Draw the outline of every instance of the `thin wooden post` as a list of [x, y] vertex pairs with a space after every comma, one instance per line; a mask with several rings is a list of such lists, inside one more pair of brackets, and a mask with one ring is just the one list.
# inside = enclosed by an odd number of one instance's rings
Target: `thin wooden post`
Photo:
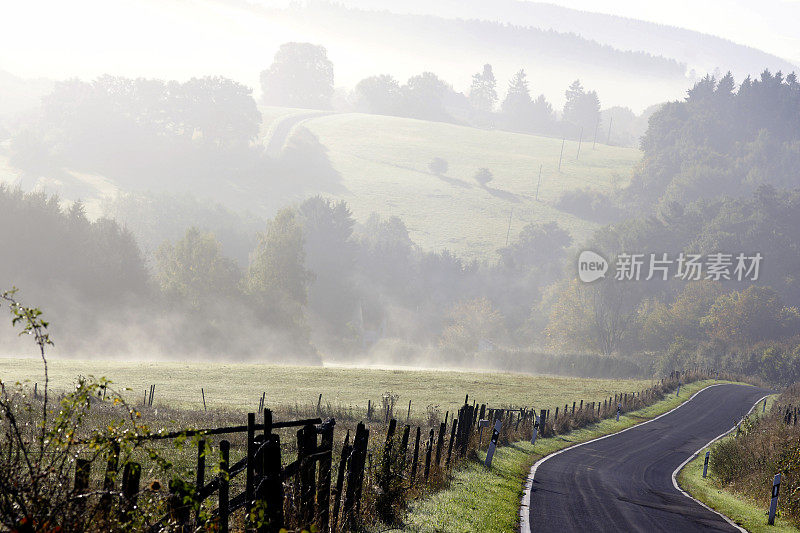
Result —
[[338, 469], [334, 496], [334, 502], [333, 513], [331, 523], [331, 533], [336, 533], [339, 520], [339, 512], [343, 494], [342, 492], [344, 484], [345, 475], [352, 448], [349, 442], [350, 439], [349, 430], [347, 431], [343, 446]]
[[344, 507], [345, 520], [345, 527], [349, 530], [356, 530], [360, 519], [360, 502], [362, 491], [364, 472], [364, 467], [366, 458], [369, 432], [365, 427], [363, 423], [359, 423], [354, 439], [354, 443], [348, 467], [347, 484]]
[[79, 498], [77, 505], [77, 509], [81, 514], [85, 507], [85, 498], [80, 497], [88, 491], [92, 464], [91, 460], [77, 458], [75, 465], [75, 473], [73, 493], [81, 498]]
[[122, 489], [123, 502], [121, 503], [120, 514], [122, 521], [126, 523], [130, 521], [134, 510], [136, 506], [139, 490], [141, 471], [141, 464], [133, 462], [127, 462], [123, 470]]
[[542, 164], [540, 164], [540, 168], [539, 169], [537, 185], [536, 192], [536, 196], [535, 198], [537, 202], [539, 198], [539, 191], [541, 182], [542, 172]]
[[391, 518], [391, 503], [389, 494], [392, 476], [392, 445], [394, 436], [396, 429], [396, 419], [392, 418], [387, 431], [384, 447], [380, 473], [378, 479], [378, 485], [381, 490], [376, 501], [376, 507], [382, 519], [386, 519]]
[[168, 501], [169, 512], [170, 520], [175, 522], [178, 526], [178, 531], [182, 532], [186, 531], [190, 518], [190, 508], [184, 502], [185, 491], [181, 483], [176, 480], [169, 482], [169, 489], [170, 495]]
[[410, 478], [410, 486], [414, 484], [416, 478], [417, 466], [419, 451], [419, 446], [421, 434], [421, 428], [417, 426], [415, 443], [413, 455], [411, 471]]
[[407, 462], [407, 453], [409, 440], [410, 430], [410, 426], [405, 424], [404, 428], [400, 446], [401, 468], [401, 473], [405, 471], [405, 467]]
[[112, 502], [112, 496], [111, 494], [114, 490], [116, 477], [117, 473], [120, 450], [120, 444], [115, 440], [111, 445], [108, 455], [107, 464], [103, 482], [103, 493], [100, 500], [99, 506], [102, 511], [106, 512], [110, 510]]
[[559, 173], [561, 171], [561, 167], [563, 156], [564, 147], [565, 143], [565, 138], [566, 137], [562, 138], [562, 143], [559, 160], [558, 169]]
[[424, 475], [424, 479], [427, 484], [427, 482], [429, 477], [431, 458], [434, 439], [434, 429], [432, 428], [430, 429], [429, 438], [426, 447], [426, 453]]
[[320, 532], [327, 532], [329, 528], [330, 518], [331, 471], [335, 420], [330, 419], [322, 425], [319, 451], [323, 453], [319, 460], [319, 480], [317, 488], [317, 526]]
[[245, 494], [247, 515], [254, 503], [254, 478], [255, 456], [255, 413], [248, 413], [247, 428], [246, 457], [246, 479]]
[[219, 484], [218, 507], [219, 521], [218, 528], [221, 533], [228, 533], [229, 529], [229, 484], [230, 480], [229, 471], [229, 456], [230, 442], [223, 439], [220, 443], [220, 452], [221, 456], [219, 468], [220, 472], [219, 477]]
[[200, 526], [200, 512], [202, 505], [202, 501], [199, 497], [200, 492], [203, 488], [205, 483], [205, 453], [206, 441], [202, 438], [198, 443], [196, 477], [195, 490], [195, 494], [198, 495], [198, 500], [195, 515], [195, 523]]
[[436, 450], [435, 463], [437, 466], [441, 464], [441, 460], [442, 448], [444, 440], [444, 435], [446, 431], [446, 423], [442, 422], [440, 425], [436, 446]]
[[458, 424], [459, 421], [458, 418], [453, 418], [452, 422], [450, 438], [448, 444], [448, 452], [446, 460], [446, 467], [450, 466], [451, 457]]
[[407, 415], [406, 423], [407, 425], [410, 419], [410, 414], [412, 401], [410, 400], [409, 399]]
[[300, 487], [300, 503], [299, 508], [301, 526], [310, 526], [314, 518], [314, 497], [316, 490], [315, 482], [316, 468], [316, 461], [312, 456], [317, 452], [317, 446], [316, 427], [312, 424], [307, 424], [297, 432], [297, 438], [298, 460], [300, 469], [298, 475]]

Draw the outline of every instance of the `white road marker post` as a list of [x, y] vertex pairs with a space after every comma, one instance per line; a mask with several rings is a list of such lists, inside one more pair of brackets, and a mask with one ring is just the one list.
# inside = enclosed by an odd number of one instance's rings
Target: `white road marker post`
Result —
[[492, 436], [487, 453], [485, 464], [485, 468], [491, 468], [491, 464], [494, 453], [496, 448], [499, 435], [500, 431], [502, 427], [502, 421], [498, 419], [495, 423]]
[[776, 512], [779, 490], [781, 478], [781, 474], [779, 473], [775, 475], [773, 483], [772, 492], [771, 502], [769, 510], [768, 525], [774, 525], [774, 521]]
[[616, 421], [618, 422], [620, 417], [621, 409], [622, 405], [621, 402], [619, 402], [617, 408], [616, 417]]
[[531, 444], [534, 445], [537, 437], [537, 432], [539, 424], [539, 418], [534, 412], [534, 422], [532, 432]]
[[708, 465], [709, 461], [710, 451], [707, 451], [705, 455], [703, 471], [702, 477], [705, 478], [707, 477], [707, 473]]

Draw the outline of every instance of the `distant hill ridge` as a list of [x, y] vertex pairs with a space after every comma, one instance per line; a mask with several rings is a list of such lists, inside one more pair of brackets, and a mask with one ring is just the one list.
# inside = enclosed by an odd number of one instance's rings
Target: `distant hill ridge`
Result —
[[729, 69], [740, 79], [749, 74], [757, 74], [765, 68], [787, 72], [798, 70], [796, 65], [775, 55], [719, 37], [687, 29], [630, 18], [578, 10], [544, 3], [515, 0], [438, 0], [434, 2], [423, 0], [406, 0], [401, 3], [385, 0], [341, 0], [340, 4], [361, 9], [390, 11], [388, 12], [423, 14], [452, 19], [478, 19], [571, 33], [625, 51], [639, 51], [676, 60], [701, 74], [718, 68], [724, 71]]

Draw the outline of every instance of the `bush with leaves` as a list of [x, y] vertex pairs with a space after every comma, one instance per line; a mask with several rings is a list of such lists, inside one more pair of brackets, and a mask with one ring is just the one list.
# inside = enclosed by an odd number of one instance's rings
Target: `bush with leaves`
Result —
[[[164, 502], [157, 490], [152, 489], [136, 495], [138, 503], [133, 513], [126, 513], [121, 510], [133, 508], [133, 502], [125, 501], [119, 489], [119, 472], [135, 455], [147, 457], [161, 476], [175, 475], [176, 480], [180, 479], [172, 465], [146, 438], [151, 432], [141, 420], [141, 415], [111, 388], [109, 380], [79, 377], [72, 391], [53, 400], [49, 385], [46, 348], [53, 344], [40, 308], [23, 306], [16, 298], [15, 289], [0, 293], [0, 299], [10, 308], [13, 325], [21, 328], [20, 335], [31, 335], [38, 348], [44, 370], [44, 387], [31, 389], [29, 384], [0, 382], [0, 514], [0, 529], [15, 531], [112, 531], [144, 527], [164, 514]], [[78, 459], [88, 462], [89, 472], [92, 464], [117, 465], [109, 470], [107, 479], [76, 487], [74, 481]]]
[[473, 177], [483, 188], [493, 179], [493, 175], [491, 171], [487, 168], [480, 168]]

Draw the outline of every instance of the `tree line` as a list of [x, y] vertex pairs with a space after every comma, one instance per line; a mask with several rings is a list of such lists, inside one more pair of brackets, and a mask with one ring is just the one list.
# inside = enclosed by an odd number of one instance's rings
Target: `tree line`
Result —
[[[566, 102], [559, 116], [543, 94], [534, 96], [531, 92], [527, 73], [522, 68], [509, 81], [504, 99], [500, 102], [496, 78], [491, 65], [487, 64], [473, 76], [468, 94], [459, 93], [447, 82], [430, 71], [410, 77], [404, 85], [391, 75], [383, 74], [368, 77], [357, 83], [349, 97], [351, 108], [362, 112], [468, 124], [484, 127], [499, 127], [515, 131], [574, 137], [592, 138], [601, 124], [600, 101], [595, 91], [585, 89], [579, 80], [575, 80], [565, 92]], [[334, 86], [334, 67], [323, 46], [306, 43], [285, 43], [279, 48], [270, 67], [261, 73], [262, 98], [266, 104], [282, 106], [322, 109], [329, 109], [333, 106]]]

